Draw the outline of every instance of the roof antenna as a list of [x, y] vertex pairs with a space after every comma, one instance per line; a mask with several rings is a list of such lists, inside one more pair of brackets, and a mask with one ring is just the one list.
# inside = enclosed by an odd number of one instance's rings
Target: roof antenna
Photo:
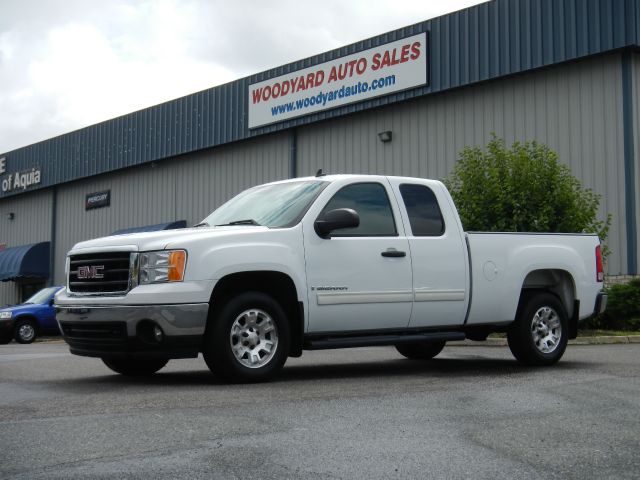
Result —
[[319, 177], [327, 175], [324, 173], [322, 168], [321, 168], [316, 172], [315, 177]]

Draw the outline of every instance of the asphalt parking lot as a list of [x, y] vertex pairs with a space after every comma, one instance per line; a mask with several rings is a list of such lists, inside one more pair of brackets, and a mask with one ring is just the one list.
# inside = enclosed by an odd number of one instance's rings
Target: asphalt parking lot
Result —
[[402, 358], [391, 348], [367, 348], [306, 353], [302, 358], [289, 360], [281, 376], [273, 383], [253, 385], [225, 385], [209, 373], [201, 359], [173, 361], [153, 378], [133, 379], [113, 374], [97, 360], [71, 356], [63, 343], [42, 343], [23, 346], [12, 344], [0, 347], [0, 477], [15, 479], [64, 478], [258, 478], [491, 478], [640, 478], [640, 344], [572, 346], [558, 366], [542, 369], [520, 368], [505, 347], [447, 347], [435, 361], [419, 364]]

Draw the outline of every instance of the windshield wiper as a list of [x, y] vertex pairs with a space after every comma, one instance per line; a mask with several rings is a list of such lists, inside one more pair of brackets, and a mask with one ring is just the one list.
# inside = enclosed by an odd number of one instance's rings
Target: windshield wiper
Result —
[[211, 226], [206, 222], [203, 222], [199, 223], [193, 226], [192, 228], [194, 228], [206, 226]]
[[217, 226], [224, 226], [245, 225], [249, 225], [260, 226], [260, 224], [253, 219], [246, 219], [242, 220], [238, 220], [234, 221], [224, 224], [214, 225]]

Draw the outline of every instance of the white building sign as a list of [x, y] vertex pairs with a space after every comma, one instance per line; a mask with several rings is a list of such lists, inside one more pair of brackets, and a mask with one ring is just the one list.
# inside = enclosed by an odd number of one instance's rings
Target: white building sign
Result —
[[417, 35], [383, 45], [285, 75], [249, 85], [248, 100], [249, 129], [376, 97], [427, 84], [427, 33], [422, 33]]
[[37, 185], [41, 183], [41, 171], [40, 167], [36, 167], [26, 170], [7, 173], [7, 167], [6, 158], [0, 158], [0, 185], [2, 193], [7, 193], [19, 190], [25, 190], [32, 186]]

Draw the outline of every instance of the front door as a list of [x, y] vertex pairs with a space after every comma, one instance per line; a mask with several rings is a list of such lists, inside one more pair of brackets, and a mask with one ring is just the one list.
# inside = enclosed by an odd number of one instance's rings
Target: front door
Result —
[[401, 328], [406, 327], [410, 318], [412, 302], [412, 282], [409, 246], [396, 204], [390, 202], [391, 190], [387, 180], [355, 183], [341, 187], [328, 201], [317, 218], [321, 217], [324, 212], [339, 208], [351, 208], [359, 214], [360, 224], [357, 228], [334, 231], [330, 239], [324, 239], [317, 235], [313, 228], [313, 221], [307, 222], [304, 227], [305, 252], [309, 305], [309, 332], [337, 332]]

